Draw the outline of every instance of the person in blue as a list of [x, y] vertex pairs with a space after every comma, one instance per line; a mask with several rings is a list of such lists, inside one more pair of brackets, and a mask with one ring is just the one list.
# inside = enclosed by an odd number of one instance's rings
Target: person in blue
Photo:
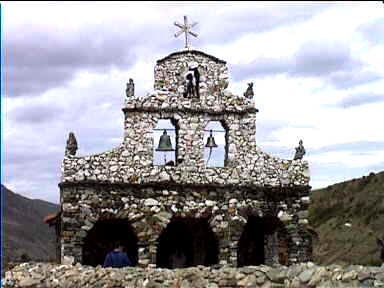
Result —
[[115, 249], [107, 254], [104, 262], [103, 267], [108, 267], [119, 268], [129, 266], [133, 266], [132, 262], [129, 258], [126, 252], [123, 251], [124, 246], [123, 246], [121, 241], [117, 241], [115, 247]]

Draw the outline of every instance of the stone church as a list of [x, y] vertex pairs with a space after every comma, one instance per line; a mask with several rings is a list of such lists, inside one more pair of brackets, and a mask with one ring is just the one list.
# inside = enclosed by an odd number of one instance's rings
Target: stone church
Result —
[[[62, 178], [59, 184], [61, 209], [58, 219], [58, 254], [62, 263], [78, 263], [95, 266], [102, 264], [107, 253], [112, 250], [114, 241], [121, 240], [124, 244], [125, 250], [136, 266], [173, 268], [203, 265], [226, 264], [238, 266], [280, 263], [286, 265], [308, 261], [312, 258], [311, 236], [308, 232], [309, 176], [308, 162], [300, 158], [296, 160], [283, 160], [262, 152], [256, 144], [256, 109], [252, 91], [243, 95], [235, 95], [229, 91], [229, 77], [226, 62], [206, 53], [188, 48], [181, 51], [175, 52], [157, 61], [154, 70], [154, 91], [147, 95], [135, 95], [133, 80], [129, 81], [122, 110], [124, 114], [124, 138], [121, 145], [103, 153], [85, 156], [76, 155], [76, 150], [69, 147], [62, 164]], [[224, 131], [224, 164], [220, 166], [209, 165], [204, 157], [207, 150], [216, 148], [205, 143], [204, 139], [213, 133], [206, 128], [212, 122], [219, 123]], [[166, 128], [161, 139], [163, 148], [153, 139], [159, 121], [166, 119], [173, 125], [174, 135], [171, 142]], [[174, 161], [156, 164], [154, 157], [156, 150], [173, 155]]]

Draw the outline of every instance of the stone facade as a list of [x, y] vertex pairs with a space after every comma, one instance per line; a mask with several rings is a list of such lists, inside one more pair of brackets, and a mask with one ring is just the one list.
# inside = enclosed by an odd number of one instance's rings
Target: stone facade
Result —
[[[183, 251], [189, 251], [189, 266], [217, 264], [243, 265], [256, 264], [247, 256], [259, 240], [258, 253], [263, 255], [259, 264], [288, 264], [312, 260], [311, 237], [306, 230], [310, 188], [308, 162], [304, 160], [282, 160], [264, 153], [256, 146], [256, 111], [254, 100], [232, 94], [228, 89], [228, 70], [225, 62], [199, 51], [189, 50], [174, 53], [158, 61], [155, 70], [154, 92], [142, 97], [126, 97], [123, 110], [125, 117], [123, 143], [118, 147], [104, 153], [87, 156], [66, 155], [63, 162], [60, 187], [61, 215], [61, 262], [84, 263], [85, 255], [94, 253], [89, 246], [97, 246], [98, 241], [107, 243], [118, 236], [95, 236], [95, 230], [109, 231], [107, 221], [126, 221], [127, 237], [126, 248], [142, 267], [161, 262], [158, 249], [169, 252], [172, 245], [161, 243], [162, 235], [167, 232], [170, 236], [178, 238], [169, 225], [179, 219], [180, 225], [191, 230], [193, 219], [199, 219], [208, 225], [203, 232], [200, 224], [191, 236], [191, 247]], [[153, 130], [160, 119], [170, 119], [176, 129], [176, 160], [174, 166], [154, 165], [154, 149]], [[220, 121], [226, 130], [225, 167], [206, 167], [204, 159], [204, 134], [209, 121]], [[183, 79], [190, 63], [197, 63], [200, 74], [200, 98], [184, 98], [185, 86]], [[211, 255], [213, 246], [217, 245], [217, 255]], [[254, 232], [255, 228], [263, 236], [257, 236]], [[214, 237], [206, 236], [213, 231]]]

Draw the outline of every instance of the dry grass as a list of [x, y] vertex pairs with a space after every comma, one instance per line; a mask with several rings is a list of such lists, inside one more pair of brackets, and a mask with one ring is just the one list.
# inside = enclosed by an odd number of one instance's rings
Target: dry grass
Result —
[[[379, 258], [380, 250], [376, 243], [376, 237], [382, 236], [384, 231], [384, 172], [376, 174], [372, 173], [368, 176], [336, 184], [323, 189], [315, 190], [311, 192], [311, 204], [309, 210], [309, 219], [311, 226], [319, 233], [319, 240], [314, 242], [313, 249], [315, 262], [324, 265], [333, 263], [342, 264], [379, 265], [382, 263]], [[352, 227], [349, 227], [344, 223], [350, 223]]]

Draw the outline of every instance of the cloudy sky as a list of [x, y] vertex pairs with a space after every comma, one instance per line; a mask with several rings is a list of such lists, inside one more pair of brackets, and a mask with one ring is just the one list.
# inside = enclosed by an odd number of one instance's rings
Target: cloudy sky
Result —
[[2, 2], [3, 23], [4, 67], [6, 86], [3, 111], [5, 152], [5, 184], [16, 193], [57, 203], [59, 199], [60, 164], [63, 159], [68, 132], [74, 131], [79, 145], [78, 155], [86, 155], [105, 151], [120, 145], [123, 137], [123, 105], [126, 83], [130, 77], [135, 81], [136, 95], [145, 95], [153, 90], [154, 65], [157, 60], [183, 48], [183, 35], [175, 39], [174, 34], [179, 30], [173, 23], [183, 21], [183, 14], [199, 24], [193, 28], [200, 37], [192, 39], [192, 47], [227, 61], [231, 79], [228, 89], [237, 94], [243, 94], [249, 82], [254, 82], [255, 102], [258, 109], [256, 141], [262, 150], [278, 157], [292, 159], [298, 142], [302, 138], [307, 154], [303, 157], [310, 162], [311, 186], [317, 188], [384, 170], [384, 134], [383, 130], [384, 90], [384, 3], [378, 2], [340, 2], [336, 3], [286, 2], [118, 2], [18, 3]]

